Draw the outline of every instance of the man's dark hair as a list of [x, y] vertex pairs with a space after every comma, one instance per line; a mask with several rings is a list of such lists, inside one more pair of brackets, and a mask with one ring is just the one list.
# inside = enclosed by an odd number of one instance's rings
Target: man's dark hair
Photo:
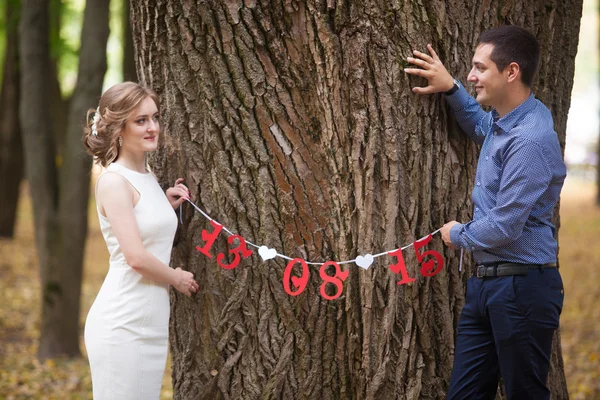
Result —
[[510, 63], [514, 62], [519, 65], [521, 73], [522, 81], [526, 86], [531, 87], [535, 73], [539, 64], [540, 52], [540, 47], [538, 41], [532, 33], [521, 27], [513, 25], [508, 25], [495, 28], [485, 32], [480, 37], [479, 44], [490, 44], [494, 46], [490, 58], [497, 66], [499, 71], [503, 71]]

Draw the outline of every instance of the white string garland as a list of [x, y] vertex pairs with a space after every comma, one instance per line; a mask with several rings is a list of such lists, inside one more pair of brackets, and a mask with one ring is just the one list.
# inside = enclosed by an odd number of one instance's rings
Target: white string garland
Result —
[[[229, 229], [212, 218], [205, 212], [190, 200], [186, 199], [188, 203], [192, 205], [195, 209], [207, 219], [221, 226], [224, 231], [230, 236], [236, 235], [229, 230]], [[373, 259], [386, 255], [391, 252], [396, 251], [399, 249], [402, 251], [414, 245], [414, 242], [402, 247], [372, 255], [368, 254], [364, 256], [358, 256], [361, 257], [369, 256]], [[245, 239], [247, 245], [258, 249], [264, 248], [271, 249], [266, 246], [260, 246]], [[357, 263], [357, 258], [350, 260], [335, 262], [339, 265]], [[275, 257], [279, 257], [289, 261], [295, 259], [293, 258], [277, 252]], [[440, 228], [416, 241], [420, 241], [426, 238], [430, 235], [434, 235], [440, 232], [441, 228]], [[309, 265], [323, 265], [325, 262], [318, 262], [304, 261]], [[463, 249], [461, 250], [459, 271], [462, 271], [463, 255]], [[180, 221], [183, 225], [182, 210], [182, 205], [180, 205], [179, 210]], [[359, 265], [361, 267], [366, 269], [370, 266], [370, 262], [366, 268]], [[263, 256], [263, 260], [265, 260]]]

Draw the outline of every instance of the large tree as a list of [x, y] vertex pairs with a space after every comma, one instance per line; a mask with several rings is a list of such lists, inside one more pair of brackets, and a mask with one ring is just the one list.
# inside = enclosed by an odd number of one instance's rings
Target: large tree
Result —
[[[409, 88], [423, 82], [402, 73], [411, 50], [431, 42], [450, 71], [464, 83], [479, 34], [499, 24], [518, 24], [530, 28], [541, 41], [542, 59], [534, 93], [550, 108], [563, 147], [582, 5], [581, 0], [553, 1], [379, 1], [233, 1], [133, 0], [131, 14], [139, 79], [159, 92], [163, 103], [163, 135], [154, 164], [156, 174], [165, 182], [185, 176], [195, 201], [221, 223], [253, 242], [268, 245], [289, 256], [318, 261], [353, 259], [356, 255], [393, 249], [419, 238], [451, 220], [468, 221], [472, 216], [470, 195], [479, 148], [464, 137], [446, 109], [442, 96], [415, 97]], [[419, 265], [411, 248], [404, 252], [410, 276], [419, 278], [412, 284], [396, 285], [399, 278], [389, 269], [395, 258], [381, 257], [366, 271], [349, 264], [342, 297], [330, 302], [320, 296], [319, 268], [312, 268], [307, 289], [296, 298], [285, 294], [282, 282], [286, 261], [279, 258], [263, 263], [256, 254], [232, 270], [225, 270], [194, 249], [204, 245], [201, 230], [213, 231], [208, 221], [187, 206], [172, 257], [172, 264], [193, 271], [202, 288], [191, 300], [172, 292], [171, 344], [175, 398], [422, 399], [443, 399], [450, 375], [458, 317], [464, 301], [465, 280], [471, 275], [469, 262], [459, 273], [457, 252], [445, 249], [437, 236], [428, 247], [443, 253], [447, 262], [443, 272], [429, 279], [418, 275]], [[567, 398], [558, 335], [549, 382], [555, 398]], [[211, 253], [228, 252], [225, 236], [219, 237]]]
[[19, 49], [21, 60], [20, 120], [23, 136], [26, 173], [33, 205], [36, 244], [39, 263], [42, 295], [40, 336], [38, 357], [45, 358], [61, 355], [79, 356], [79, 311], [83, 255], [87, 230], [87, 211], [89, 195], [89, 175], [91, 160], [85, 153], [81, 141], [82, 129], [87, 109], [96, 104], [100, 95], [106, 68], [106, 45], [109, 31], [108, 24], [108, 0], [87, 0], [82, 31], [77, 83], [69, 104], [65, 132], [56, 132], [56, 120], [62, 117], [56, 105], [51, 100], [56, 92], [54, 65], [49, 53], [49, 2], [45, 0], [23, 0], [19, 32]]

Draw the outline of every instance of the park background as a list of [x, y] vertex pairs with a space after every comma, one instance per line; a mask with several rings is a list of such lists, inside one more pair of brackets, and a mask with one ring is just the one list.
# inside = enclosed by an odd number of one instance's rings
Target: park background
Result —
[[[597, 204], [597, 180], [599, 111], [598, 52], [598, 17], [600, 13], [598, 0], [585, 0], [568, 125], [565, 158], [569, 168], [569, 174], [561, 197], [560, 258], [565, 290], [565, 301], [561, 322], [563, 354], [569, 393], [572, 399], [600, 399], [600, 309], [596, 305], [596, 299], [600, 297], [600, 273], [597, 267], [600, 263], [600, 208]], [[34, 241], [33, 215], [27, 185], [23, 182], [17, 214], [17, 221], [14, 239], [0, 239], [0, 399], [42, 398], [55, 399], [91, 399], [91, 380], [82, 339], [81, 347], [85, 357], [76, 360], [56, 359], [39, 362], [36, 357], [39, 322], [40, 288]], [[81, 327], [105, 276], [108, 264], [108, 255], [98, 224], [93, 196], [89, 205], [89, 225], [85, 256], [84, 277], [82, 288]], [[59, 48], [66, 53], [60, 58], [59, 73], [63, 92], [73, 91], [77, 70], [77, 51], [85, 2], [81, 0], [62, 1], [63, 24], [61, 28]], [[105, 77], [104, 89], [122, 80], [123, 35], [121, 21], [124, 2], [112, 0], [111, 5], [111, 32], [107, 48], [108, 70]], [[163, 382], [162, 398], [172, 398], [170, 371], [168, 367]], [[0, 53], [5, 49], [4, 37], [0, 37]], [[95, 168], [92, 181], [99, 172]]]

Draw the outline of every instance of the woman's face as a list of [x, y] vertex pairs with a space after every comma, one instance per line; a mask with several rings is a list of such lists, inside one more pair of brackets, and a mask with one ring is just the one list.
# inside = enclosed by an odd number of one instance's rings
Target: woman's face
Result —
[[126, 122], [121, 134], [123, 140], [121, 150], [134, 153], [155, 151], [157, 147], [160, 128], [159, 123], [159, 118], [158, 109], [153, 99], [147, 96], [140, 104], [130, 115]]

